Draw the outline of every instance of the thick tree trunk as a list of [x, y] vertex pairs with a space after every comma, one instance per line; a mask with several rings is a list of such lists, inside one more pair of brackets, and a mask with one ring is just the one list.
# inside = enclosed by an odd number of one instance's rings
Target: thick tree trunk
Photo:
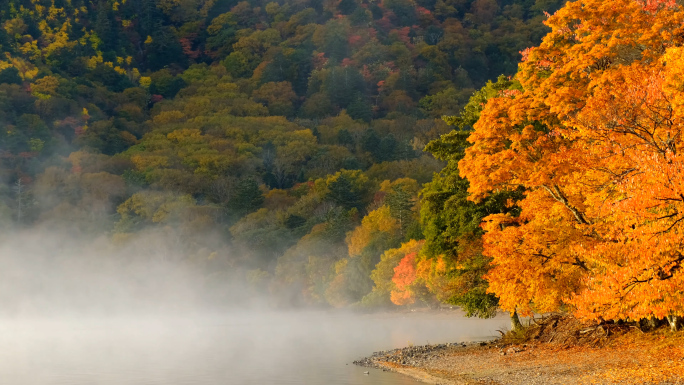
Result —
[[516, 311], [515, 311], [510, 314], [511, 321], [511, 325], [512, 331], [518, 331], [522, 330], [523, 326]]
[[678, 316], [674, 315], [668, 315], [667, 318], [669, 324], [672, 331], [678, 331], [680, 326], [681, 320], [682, 319]]
[[643, 331], [649, 331], [654, 330], [658, 327], [658, 323], [656, 319], [653, 317], [649, 318], [646, 318], [642, 319], [638, 322], [639, 328]]

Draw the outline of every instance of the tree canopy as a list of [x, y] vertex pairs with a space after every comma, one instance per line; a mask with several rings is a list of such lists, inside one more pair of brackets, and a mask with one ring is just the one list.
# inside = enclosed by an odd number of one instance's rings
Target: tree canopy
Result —
[[[202, 268], [212, 280], [221, 274], [259, 287], [282, 303], [335, 306], [434, 306], [443, 301], [461, 306], [471, 315], [490, 316], [497, 307], [526, 309], [520, 297], [503, 296], [495, 279], [501, 262], [479, 221], [500, 220], [506, 233], [533, 221], [528, 198], [541, 193], [539, 181], [507, 180], [506, 168], [519, 160], [487, 146], [524, 142], [518, 150], [534, 155], [527, 142], [544, 132], [597, 120], [610, 110], [598, 108], [578, 114], [569, 109], [575, 98], [597, 106], [621, 92], [619, 80], [649, 73], [662, 80], [664, 96], [676, 88], [676, 72], [656, 72], [648, 65], [658, 60], [670, 71], [679, 51], [658, 52], [650, 38], [675, 42], [677, 9], [651, 4], [628, 8], [641, 14], [642, 37], [627, 33], [601, 55], [590, 48], [590, 41], [602, 41], [612, 26], [605, 25], [577, 32], [589, 36], [582, 49], [560, 30], [575, 27], [569, 5], [544, 23], [565, 1], [471, 0], [460, 1], [176, 0], [103, 1], [97, 0], [6, 0], [0, 6], [0, 229], [18, 229], [65, 223], [74, 231], [92, 236], [105, 235], [124, 243], [159, 232], [184, 245], [188, 263]], [[547, 158], [541, 161], [526, 159], [525, 167], [547, 167], [518, 176], [532, 180], [555, 167], [579, 179], [580, 163], [590, 165], [596, 159], [566, 160], [567, 167]], [[550, 266], [569, 287], [586, 287], [602, 297], [600, 286], [587, 286], [580, 265], [566, 269], [567, 255]], [[597, 200], [580, 204], [575, 191], [558, 182], [557, 194], [589, 222], [594, 214], [583, 211]], [[579, 127], [543, 143], [540, 154], [552, 154], [567, 143], [579, 143]], [[488, 134], [483, 131], [495, 119], [494, 104], [514, 123], [501, 122]], [[610, 67], [628, 63], [643, 63], [622, 79]], [[521, 121], [535, 121], [522, 138], [509, 138]], [[563, 73], [550, 71], [564, 49], [568, 58]], [[654, 94], [641, 90], [631, 98], [649, 97], [656, 108], [664, 108]], [[581, 304], [577, 299], [544, 295], [552, 303]], [[572, 222], [572, 234], [559, 230], [558, 238], [589, 233]], [[673, 270], [665, 256], [657, 258], [665, 277]], [[587, 267], [602, 263], [597, 256], [578, 259]], [[625, 218], [639, 229], [653, 220]], [[597, 84], [583, 72], [608, 74]], [[624, 164], [607, 168], [618, 174], [629, 169], [627, 159]], [[607, 182], [589, 173], [580, 183]], [[675, 213], [669, 205], [654, 218]], [[612, 115], [627, 113], [627, 100]], [[579, 82], [560, 87], [566, 76]], [[544, 221], [568, 214], [558, 210]], [[675, 214], [663, 223], [679, 223]], [[592, 91], [605, 82], [602, 93]]]
[[545, 22], [552, 29], [539, 46], [525, 51], [516, 77], [523, 89], [505, 92], [488, 100], [469, 138], [471, 145], [459, 164], [461, 175], [469, 179], [469, 198], [477, 203], [501, 191], [524, 191], [519, 214], [497, 213], [484, 218], [484, 254], [492, 258], [492, 268], [486, 276], [490, 292], [497, 294], [504, 309], [543, 312], [569, 308], [581, 317], [592, 319], [633, 319], [683, 316], [681, 289], [682, 285], [680, 160], [681, 38], [682, 7], [670, 1], [639, 1], [623, 0], [604, 2], [587, 0], [569, 3]]

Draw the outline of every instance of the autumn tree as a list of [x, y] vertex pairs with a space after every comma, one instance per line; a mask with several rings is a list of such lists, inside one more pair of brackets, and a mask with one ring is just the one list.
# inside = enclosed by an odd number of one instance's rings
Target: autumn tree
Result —
[[292, 85], [288, 82], [281, 82], [277, 83], [272, 82], [264, 84], [258, 89], [254, 91], [252, 95], [255, 101], [263, 103], [267, 106], [271, 115], [292, 116], [295, 112], [293, 103], [296, 99], [296, 95], [292, 88]]
[[242, 179], [236, 186], [229, 204], [230, 209], [239, 216], [241, 216], [245, 214], [256, 210], [263, 204], [264, 200], [263, 194], [257, 183], [254, 179]]
[[[375, 306], [389, 306], [389, 304], [401, 305], [415, 302], [416, 296], [411, 290], [411, 288], [420, 288], [422, 282], [416, 282], [415, 257], [420, 251], [423, 245], [422, 241], [412, 240], [402, 244], [400, 247], [386, 250], [382, 255], [379, 262], [376, 265], [370, 276], [374, 284], [372, 291], [363, 298], [363, 303]], [[402, 276], [400, 272], [399, 278], [395, 269], [399, 266], [403, 260], [406, 269], [413, 272], [411, 277]], [[407, 282], [399, 288], [394, 277]]]
[[327, 198], [331, 200], [335, 203], [348, 210], [354, 208], [360, 211], [364, 211], [370, 200], [371, 187], [371, 183], [365, 175], [359, 170], [350, 171], [343, 170], [331, 176], [326, 180], [327, 192]]
[[469, 140], [472, 144], [459, 166], [470, 183], [470, 198], [477, 202], [496, 191], [525, 188], [525, 197], [520, 203], [520, 215], [495, 214], [485, 218], [484, 253], [493, 259], [493, 268], [487, 275], [491, 291], [498, 295], [505, 310], [549, 311], [569, 306], [583, 318], [632, 319], [669, 316], [674, 322], [682, 314], [677, 290], [681, 260], [678, 236], [678, 175], [669, 170], [677, 164], [678, 130], [678, 105], [675, 90], [679, 85], [679, 40], [681, 8], [673, 2], [661, 1], [645, 2], [624, 0], [609, 4], [595, 2], [569, 3], [546, 22], [552, 29], [540, 46], [524, 52], [518, 76], [524, 90], [505, 93], [489, 100]]
[[348, 257], [337, 262], [335, 266], [335, 277], [326, 291], [327, 300], [337, 307], [341, 304], [347, 305], [361, 301], [372, 289], [371, 272], [376, 264], [380, 261], [380, 257], [384, 250], [398, 246], [401, 240], [400, 223], [392, 217], [388, 206], [385, 205], [369, 213], [362, 219], [361, 224], [348, 233], [346, 237], [346, 242], [348, 249]]

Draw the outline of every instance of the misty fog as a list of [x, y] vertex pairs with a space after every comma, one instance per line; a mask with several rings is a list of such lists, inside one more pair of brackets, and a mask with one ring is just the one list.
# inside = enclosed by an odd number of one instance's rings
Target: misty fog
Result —
[[257, 312], [253, 311], [210, 316], [190, 314], [180, 317], [100, 317], [33, 319], [24, 321], [6, 320], [0, 322], [0, 379], [5, 383], [28, 385], [39, 384], [112, 384], [261, 384], [409, 384], [413, 382], [398, 375], [373, 370], [369, 377], [362, 376], [365, 368], [355, 367], [351, 362], [373, 351], [417, 344], [485, 339], [508, 321], [504, 317], [486, 321], [461, 318], [453, 312], [446, 314], [338, 314], [322, 312]]
[[114, 240], [105, 236], [90, 239], [85, 236], [58, 232], [36, 230], [28, 232], [9, 233], [0, 237], [0, 271], [4, 272], [0, 285], [0, 314], [7, 317], [31, 316], [124, 315], [131, 313], [140, 314], [183, 314], [189, 311], [214, 311], [218, 303], [234, 305], [239, 298], [245, 304], [249, 299], [249, 294], [244, 287], [240, 289], [229, 268], [211, 272], [204, 268], [203, 260], [210, 260], [211, 256], [190, 256], [177, 238], [157, 233], [149, 232], [134, 239]]
[[506, 316], [490, 320], [466, 319], [458, 311], [378, 313], [368, 314], [337, 311], [274, 309], [228, 276], [213, 276], [201, 268], [202, 264], [181, 252], [182, 248], [173, 239], [147, 234], [144, 240], [117, 243], [106, 238], [91, 239], [46, 231], [8, 234], [0, 238], [0, 268], [4, 277], [0, 282], [0, 382], [19, 385], [46, 384], [257, 384], [408, 384], [414, 382], [399, 375], [374, 371], [368, 376], [350, 362], [374, 351], [419, 344], [487, 339], [508, 324]]

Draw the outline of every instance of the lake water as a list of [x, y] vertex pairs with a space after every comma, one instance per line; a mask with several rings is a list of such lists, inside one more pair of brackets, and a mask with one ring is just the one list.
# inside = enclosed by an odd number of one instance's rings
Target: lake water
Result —
[[351, 384], [394, 385], [417, 384], [413, 380], [397, 374], [370, 369], [370, 376], [362, 373], [368, 369], [352, 365], [352, 361], [377, 351], [406, 346], [487, 339], [497, 334], [496, 330], [506, 328], [510, 319], [504, 315], [488, 320], [464, 318], [458, 311], [429, 313], [352, 314], [320, 312], [254, 312], [194, 317], [140, 318], [65, 318], [6, 320], [0, 321], [0, 384], [23, 385], [217, 385], [224, 384], [247, 385], [283, 385], [287, 384], [336, 385]]

